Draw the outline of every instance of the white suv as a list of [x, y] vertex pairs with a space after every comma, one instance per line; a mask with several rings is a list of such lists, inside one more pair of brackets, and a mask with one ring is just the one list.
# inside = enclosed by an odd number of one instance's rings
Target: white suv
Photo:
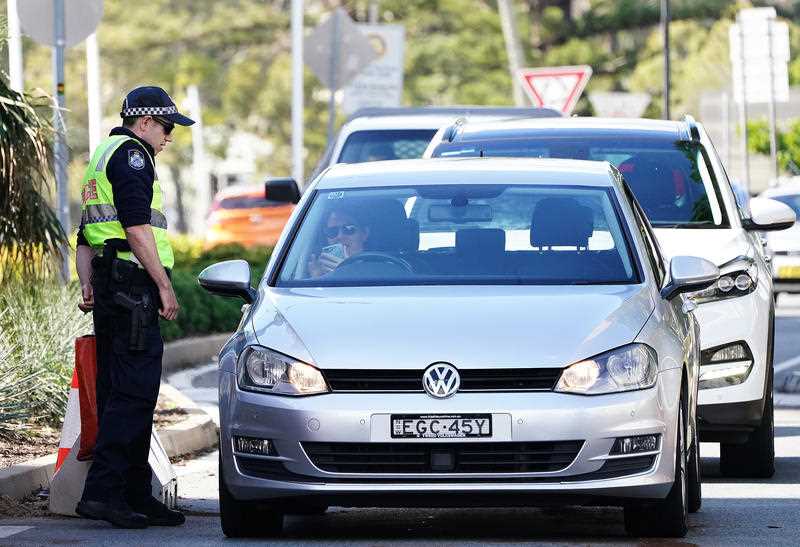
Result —
[[308, 181], [312, 180], [328, 166], [339, 163], [359, 163], [371, 161], [420, 158], [431, 139], [440, 127], [452, 124], [460, 119], [482, 121], [522, 118], [561, 117], [560, 112], [547, 108], [526, 108], [472, 106], [424, 107], [366, 108], [355, 112], [342, 127], [335, 138], [330, 143]]
[[701, 369], [699, 387], [699, 426], [702, 441], [721, 442], [721, 470], [726, 476], [769, 477], [774, 474], [774, 438], [772, 401], [774, 316], [772, 276], [758, 231], [785, 229], [793, 224], [796, 216], [789, 207], [768, 199], [750, 199], [749, 213], [739, 209], [721, 161], [703, 127], [688, 116], [682, 121], [581, 118], [549, 120], [519, 120], [497, 123], [469, 124], [440, 129], [426, 151], [425, 157], [503, 156], [508, 157], [552, 157], [609, 161], [616, 165], [650, 220], [666, 258], [683, 254], [701, 256], [715, 263], [722, 273], [719, 282], [694, 296], [692, 305], [701, 327]]

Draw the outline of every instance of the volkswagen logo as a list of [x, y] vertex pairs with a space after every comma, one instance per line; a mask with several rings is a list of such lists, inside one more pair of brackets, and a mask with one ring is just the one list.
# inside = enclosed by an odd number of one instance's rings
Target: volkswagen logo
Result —
[[460, 386], [460, 376], [456, 368], [448, 363], [441, 362], [433, 364], [427, 368], [423, 375], [423, 386], [426, 392], [431, 396], [435, 398], [446, 398], [455, 394], [458, 390]]

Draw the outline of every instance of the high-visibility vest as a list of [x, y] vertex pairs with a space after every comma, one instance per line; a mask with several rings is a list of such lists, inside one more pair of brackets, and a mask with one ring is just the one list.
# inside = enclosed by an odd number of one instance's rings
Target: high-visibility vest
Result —
[[[107, 164], [114, 152], [126, 141], [135, 139], [126, 135], [115, 135], [104, 139], [96, 149], [84, 174], [82, 190], [82, 222], [84, 236], [93, 248], [101, 248], [107, 239], [126, 239], [125, 231], [119, 221], [113, 198], [113, 189], [106, 173]], [[167, 236], [167, 221], [163, 209], [163, 197], [159, 181], [154, 175], [150, 223], [152, 228], [160, 261], [165, 268], [170, 269], [175, 265], [173, 251]], [[138, 262], [132, 252], [117, 252], [119, 258]], [[147, 153], [148, 158], [154, 166], [152, 157]]]

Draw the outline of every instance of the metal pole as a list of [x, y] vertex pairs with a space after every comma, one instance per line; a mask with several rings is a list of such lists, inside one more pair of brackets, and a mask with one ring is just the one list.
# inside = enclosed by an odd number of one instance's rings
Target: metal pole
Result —
[[505, 43], [509, 64], [509, 69], [511, 77], [514, 102], [516, 106], [525, 106], [525, 95], [518, 80], [518, 72], [522, 67], [522, 53], [514, 22], [513, 9], [512, 10], [511, 0], [498, 0], [498, 7]]
[[379, 0], [370, 0], [369, 6], [368, 17], [368, 22], [371, 24], [377, 24], [378, 20]]
[[773, 42], [773, 18], [768, 18], [767, 23], [768, 51], [769, 55], [769, 87], [770, 91], [769, 112], [770, 134], [770, 155], [773, 173], [773, 180], [771, 185], [778, 183], [778, 164], [777, 159], [776, 124], [775, 89], [774, 61]]
[[190, 85], [187, 89], [187, 99], [191, 117], [196, 121], [191, 127], [193, 163], [193, 172], [197, 190], [192, 231], [198, 235], [203, 235], [205, 231], [205, 224], [211, 199], [210, 190], [210, 182], [205, 160], [204, 147], [204, 137], [202, 115], [202, 106], [199, 91], [196, 85]]
[[17, 92], [22, 92], [24, 89], [24, 78], [22, 48], [20, 24], [17, 7], [17, 0], [8, 0], [7, 7], [8, 32], [9, 71], [10, 83], [10, 87]]
[[[55, 178], [58, 195], [59, 220], [65, 233], [70, 234], [71, 230], [70, 219], [67, 170], [68, 152], [66, 141], [64, 81], [65, 21], [64, 0], [54, 0], [54, 29], [55, 45], [53, 49], [53, 68], [55, 88], [56, 104], [54, 115], [54, 127], [56, 132], [54, 142], [54, 156]], [[65, 244], [62, 250], [62, 277], [65, 283], [70, 280], [70, 261], [69, 244]]]
[[92, 153], [98, 145], [101, 139], [101, 130], [102, 111], [100, 87], [100, 81], [99, 50], [96, 32], [93, 33], [87, 39], [86, 46], [88, 109], [90, 153]]
[[304, 134], [303, 113], [304, 109], [303, 52], [303, 0], [292, 0], [291, 11], [292, 57], [292, 98], [291, 109], [292, 131], [292, 176], [300, 187], [304, 186], [304, 173], [303, 156]]
[[335, 96], [338, 86], [336, 78], [338, 67], [338, 63], [340, 52], [339, 36], [340, 30], [340, 13], [337, 9], [333, 14], [333, 31], [331, 39], [331, 53], [330, 76], [331, 87], [330, 90], [329, 113], [329, 117], [327, 134], [328, 142], [332, 143], [334, 136], [335, 119], [336, 113]]
[[743, 183], [749, 194], [750, 188], [750, 172], [748, 142], [748, 130], [747, 125], [748, 117], [747, 94], [746, 62], [745, 55], [744, 28], [740, 21], [738, 27], [740, 43], [740, 47], [741, 79], [742, 97], [740, 113], [740, 121], [742, 128], [743, 139], [742, 140], [742, 147], [744, 171], [744, 178]]
[[669, 0], [661, 0], [661, 23], [663, 39], [664, 70], [663, 81], [664, 90], [663, 91], [663, 119], [670, 119], [670, 93], [671, 81], [670, 58], [669, 30], [670, 20], [670, 4]]

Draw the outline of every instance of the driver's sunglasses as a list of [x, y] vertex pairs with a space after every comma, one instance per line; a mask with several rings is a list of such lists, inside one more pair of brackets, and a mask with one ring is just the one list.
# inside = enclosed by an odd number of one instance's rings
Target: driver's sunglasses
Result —
[[332, 239], [338, 236], [340, 232], [346, 236], [352, 236], [358, 231], [359, 227], [354, 224], [344, 224], [346, 225], [332, 226], [326, 226], [323, 230], [324, 234], [328, 239]]
[[170, 135], [176, 125], [163, 118], [156, 116], [152, 116], [153, 119], [163, 127], [165, 135]]

